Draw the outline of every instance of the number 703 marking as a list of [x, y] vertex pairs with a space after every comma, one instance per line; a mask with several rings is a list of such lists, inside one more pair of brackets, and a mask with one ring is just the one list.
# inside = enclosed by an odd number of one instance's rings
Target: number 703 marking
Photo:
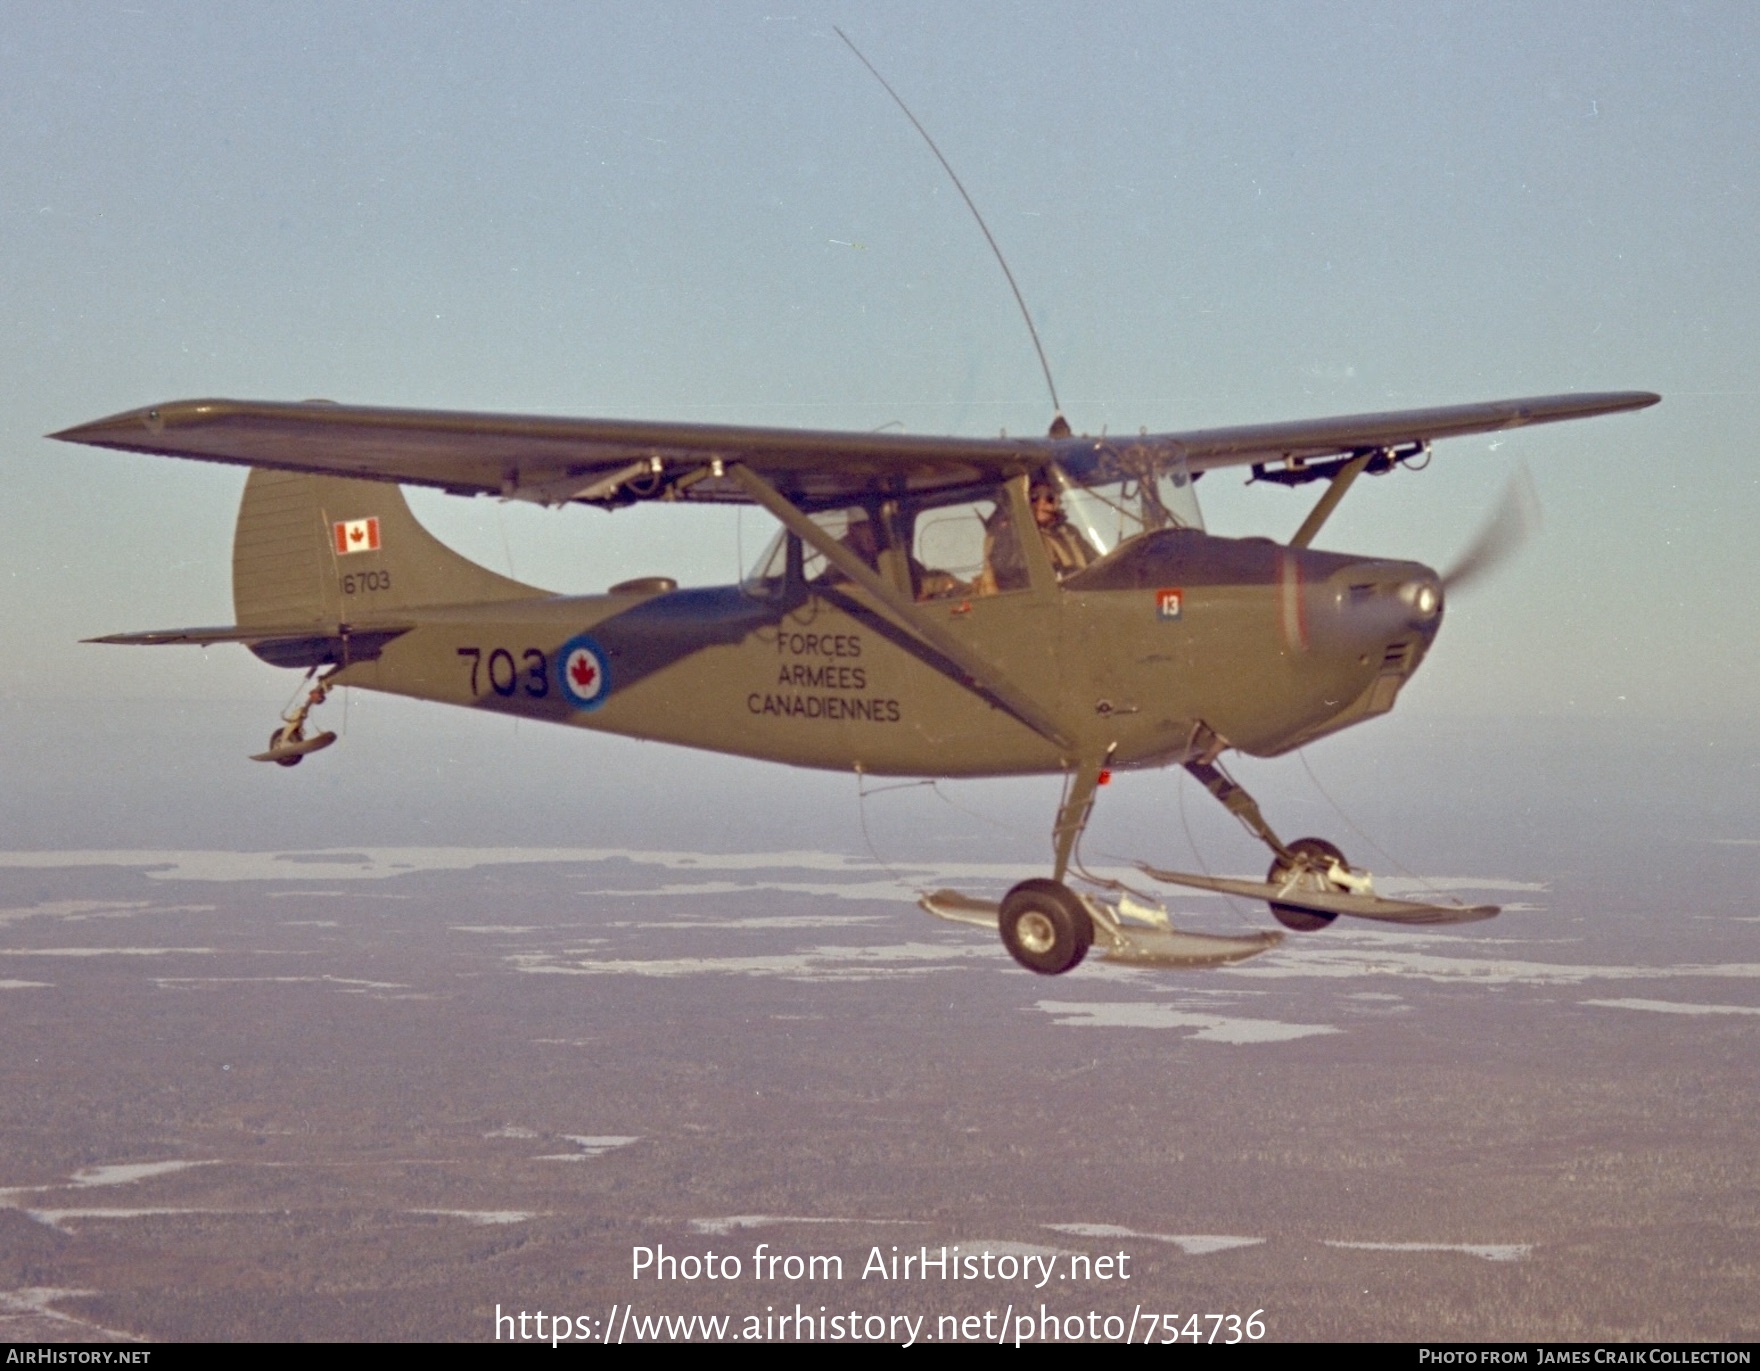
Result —
[[522, 692], [528, 697], [542, 698], [551, 693], [548, 656], [535, 646], [521, 651], [517, 662], [513, 652], [505, 648], [494, 648], [486, 654], [479, 646], [459, 647], [456, 654], [470, 662], [469, 692], [473, 697], [482, 696], [484, 684], [500, 697], [510, 698]]

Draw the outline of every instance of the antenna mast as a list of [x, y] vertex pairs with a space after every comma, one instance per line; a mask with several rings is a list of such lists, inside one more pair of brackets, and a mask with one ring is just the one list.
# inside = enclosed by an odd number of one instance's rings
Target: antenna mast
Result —
[[916, 129], [949, 176], [980, 228], [1003, 272], [1027, 327], [1053, 404], [1054, 414], [1049, 436], [1056, 437], [1068, 436], [1070, 429], [1061, 408], [1043, 347], [1024, 298], [1000, 248], [972, 198], [949, 162], [926, 129], [899, 95], [840, 27], [833, 26], [836, 33], [891, 97]]

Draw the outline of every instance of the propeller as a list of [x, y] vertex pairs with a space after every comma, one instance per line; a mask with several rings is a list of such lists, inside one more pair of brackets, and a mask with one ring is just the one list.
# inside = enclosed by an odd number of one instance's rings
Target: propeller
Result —
[[1541, 510], [1536, 488], [1529, 472], [1523, 466], [1508, 481], [1499, 501], [1473, 539], [1441, 579], [1445, 592], [1451, 592], [1472, 585], [1511, 559], [1541, 527]]

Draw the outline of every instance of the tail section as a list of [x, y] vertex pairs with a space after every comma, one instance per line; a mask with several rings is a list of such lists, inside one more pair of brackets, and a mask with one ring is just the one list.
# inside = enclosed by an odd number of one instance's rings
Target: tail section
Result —
[[495, 573], [446, 547], [417, 521], [396, 484], [255, 468], [250, 471], [237, 521], [233, 553], [233, 585], [236, 619], [241, 630], [307, 624], [316, 627], [382, 621], [424, 606], [476, 604], [542, 596], [549, 593]]

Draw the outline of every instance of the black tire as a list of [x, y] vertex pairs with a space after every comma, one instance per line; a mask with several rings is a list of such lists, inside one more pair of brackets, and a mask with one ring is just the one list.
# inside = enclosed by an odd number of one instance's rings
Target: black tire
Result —
[[1040, 975], [1057, 975], [1072, 969], [1083, 960], [1094, 938], [1091, 918], [1074, 893], [1056, 881], [1032, 878], [1012, 888], [1002, 901], [999, 924], [1003, 944], [1019, 964]]
[[[303, 730], [296, 727], [292, 728], [284, 727], [276, 729], [272, 734], [269, 745], [271, 751], [285, 743], [303, 741]], [[303, 759], [303, 754], [290, 757], [276, 759], [276, 764], [285, 767], [297, 766]]]
[[[1297, 932], [1318, 932], [1330, 926], [1339, 916], [1271, 901], [1270, 908], [1275, 919], [1285, 927]], [[1312, 858], [1311, 870], [1322, 872], [1334, 862], [1350, 870], [1340, 849], [1328, 841], [1317, 838], [1303, 838], [1289, 845], [1291, 856]], [[1281, 885], [1289, 876], [1293, 864], [1280, 857], [1274, 861], [1267, 875], [1267, 883]]]

